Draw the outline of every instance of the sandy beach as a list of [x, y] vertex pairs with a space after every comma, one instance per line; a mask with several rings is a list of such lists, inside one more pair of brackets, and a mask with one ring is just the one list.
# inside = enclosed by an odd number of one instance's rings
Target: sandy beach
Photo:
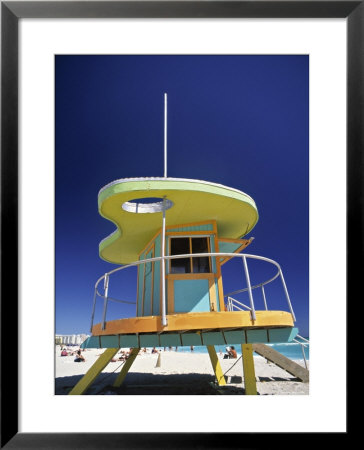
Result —
[[[123, 395], [127, 394], [136, 395], [186, 395], [190, 394], [215, 395], [244, 395], [244, 384], [242, 360], [224, 359], [222, 354], [217, 354], [223, 371], [226, 375], [227, 386], [217, 386], [208, 354], [201, 353], [170, 351], [161, 351], [160, 367], [156, 367], [159, 354], [143, 353], [138, 355], [120, 388], [113, 388], [112, 385], [122, 367], [122, 361], [110, 362], [88, 390], [86, 395]], [[254, 355], [258, 395], [304, 395], [309, 393], [309, 383], [304, 383], [260, 356]], [[85, 362], [74, 362], [74, 356], [60, 356], [60, 347], [57, 345], [55, 356], [55, 394], [66, 395], [93, 364], [105, 349], [89, 349], [82, 352], [86, 360]]]

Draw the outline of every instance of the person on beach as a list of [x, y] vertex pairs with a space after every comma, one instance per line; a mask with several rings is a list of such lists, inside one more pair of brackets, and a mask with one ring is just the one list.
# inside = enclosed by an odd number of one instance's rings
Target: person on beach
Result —
[[129, 356], [132, 350], [131, 348], [129, 351], [129, 352], [122, 350], [120, 352], [121, 356], [118, 359], [121, 361], [125, 361]]
[[125, 351], [121, 351], [120, 354], [121, 354], [118, 359], [120, 361], [124, 361], [126, 358], [126, 353]]
[[68, 356], [68, 353], [66, 349], [63, 349], [61, 352], [61, 356]]
[[157, 349], [155, 348], [157, 347], [153, 347], [152, 351], [151, 352], [152, 354], [157, 353], [159, 353]]
[[190, 347], [190, 351], [193, 352], [194, 351], [194, 347], [192, 344]]
[[76, 354], [76, 358], [75, 358], [74, 362], [85, 362], [85, 358], [84, 357], [81, 353], [81, 350], [79, 349]]
[[237, 353], [233, 345], [232, 347], [231, 345], [229, 355], [231, 356], [228, 356], [232, 359], [236, 359], [237, 357]]
[[226, 349], [227, 353], [224, 355], [224, 359], [236, 359], [237, 357], [237, 353], [234, 347], [235, 346], [230, 346], [232, 347], [226, 347]]

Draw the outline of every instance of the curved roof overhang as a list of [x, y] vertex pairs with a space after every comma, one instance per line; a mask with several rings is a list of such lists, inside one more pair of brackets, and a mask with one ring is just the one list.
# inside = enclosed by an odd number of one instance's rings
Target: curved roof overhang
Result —
[[126, 264], [136, 261], [140, 252], [162, 226], [162, 212], [136, 212], [123, 209], [123, 204], [134, 199], [153, 198], [165, 198], [174, 204], [166, 212], [166, 226], [211, 220], [215, 220], [217, 224], [219, 237], [237, 239], [249, 233], [258, 221], [258, 213], [254, 200], [248, 195], [241, 191], [218, 184], [199, 180], [168, 178], [131, 178], [117, 180], [107, 185], [100, 190], [98, 197], [98, 208], [101, 215], [115, 224], [116, 230], [110, 235], [101, 241], [99, 245], [99, 253], [101, 258], [112, 263], [121, 264]]

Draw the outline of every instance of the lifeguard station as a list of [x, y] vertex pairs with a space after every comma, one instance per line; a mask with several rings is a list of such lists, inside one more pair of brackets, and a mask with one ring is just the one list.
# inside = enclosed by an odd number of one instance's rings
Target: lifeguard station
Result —
[[[98, 208], [101, 215], [115, 224], [116, 230], [99, 244], [100, 258], [119, 266], [101, 277], [96, 281], [91, 323], [92, 336], [83, 344], [83, 348], [107, 348], [90, 369], [71, 391], [71, 395], [84, 393], [122, 346], [134, 348], [113, 385], [120, 386], [137, 355], [140, 348], [148, 347], [185, 346], [207, 346], [213, 370], [220, 385], [225, 383], [214, 345], [242, 345], [245, 388], [246, 394], [256, 394], [256, 388], [252, 345], [258, 343], [290, 342], [297, 336], [298, 329], [294, 327], [295, 317], [281, 268], [277, 262], [264, 257], [247, 254], [243, 252], [253, 240], [244, 238], [254, 227], [258, 220], [258, 212], [254, 200], [247, 194], [237, 189], [206, 181], [167, 177], [166, 154], [166, 138], [165, 134], [165, 177], [156, 178], [133, 178], [116, 180], [102, 188], [98, 195]], [[138, 271], [135, 317], [107, 321], [108, 293], [113, 274], [136, 266]], [[221, 267], [233, 258], [241, 259], [241, 283], [244, 287], [234, 293], [225, 293]], [[253, 286], [250, 280], [249, 263], [252, 259], [273, 265], [276, 272], [273, 276]], [[265, 287], [277, 278], [281, 280], [281, 294], [288, 310], [269, 310]], [[103, 299], [103, 309], [101, 322], [95, 324], [95, 307], [98, 296]], [[249, 300], [249, 306], [233, 298], [237, 292], [246, 292]], [[263, 309], [255, 309], [254, 296], [258, 289], [263, 300]], [[165, 133], [167, 112], [165, 95]]]

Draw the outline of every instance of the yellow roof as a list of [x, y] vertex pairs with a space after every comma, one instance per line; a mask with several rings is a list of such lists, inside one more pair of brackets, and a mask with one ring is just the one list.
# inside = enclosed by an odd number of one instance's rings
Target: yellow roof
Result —
[[[147, 203], [138, 208], [130, 201], [135, 199], [152, 198], [165, 198], [173, 204], [166, 212], [166, 226], [211, 220], [216, 220], [220, 238], [240, 238], [252, 230], [258, 219], [258, 214], [256, 206], [252, 198], [241, 191], [218, 184], [199, 180], [168, 178], [130, 178], [117, 180], [107, 185], [100, 190], [98, 197], [98, 208], [101, 215], [115, 224], [117, 228], [111, 235], [101, 241], [99, 247], [99, 253], [101, 258], [107, 261], [118, 264], [127, 264], [138, 260], [138, 254], [152, 238], [162, 226], [162, 212], [149, 213], [145, 211], [153, 208]], [[154, 204], [154, 209], [158, 209], [158, 205]]]

